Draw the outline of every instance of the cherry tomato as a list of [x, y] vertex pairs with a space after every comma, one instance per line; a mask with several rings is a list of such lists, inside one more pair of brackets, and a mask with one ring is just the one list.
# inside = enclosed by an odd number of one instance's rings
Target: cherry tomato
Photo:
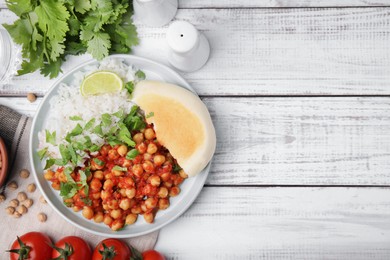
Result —
[[38, 232], [29, 232], [16, 239], [13, 243], [11, 247], [10, 254], [10, 260], [22, 260], [26, 259], [33, 260], [47, 260], [51, 259], [52, 254], [52, 250], [51, 246], [52, 242], [49, 237], [45, 234]]
[[92, 258], [92, 260], [129, 260], [132, 255], [130, 249], [125, 242], [122, 241], [117, 239], [110, 238], [102, 241], [98, 244], [94, 250]]
[[53, 258], [60, 260], [60, 259], [65, 260], [82, 260], [91, 259], [92, 252], [90, 247], [87, 242], [86, 242], [81, 238], [74, 236], [67, 236], [58, 241], [55, 245], [52, 250], [52, 258], [55, 259]]
[[157, 251], [153, 250], [149, 250], [142, 253], [143, 260], [165, 260], [165, 258], [162, 254]]

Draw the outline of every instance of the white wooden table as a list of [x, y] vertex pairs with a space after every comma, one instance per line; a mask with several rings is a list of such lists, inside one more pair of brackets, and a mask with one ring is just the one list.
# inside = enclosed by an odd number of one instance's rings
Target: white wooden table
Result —
[[[212, 55], [207, 65], [198, 72], [183, 74], [201, 96], [211, 113], [217, 132], [218, 144], [210, 175], [200, 196], [186, 213], [176, 221], [161, 230], [157, 248], [171, 259], [390, 259], [390, 0], [293, 0], [182, 0], [176, 19], [189, 21], [206, 34], [212, 46]], [[25, 97], [29, 91], [43, 97], [52, 82], [35, 73], [15, 79], [12, 84], [0, 88], [0, 102], [33, 117], [40, 100], [30, 104]], [[132, 53], [167, 64], [165, 37], [166, 28], [150, 28], [137, 24], [142, 43]], [[63, 68], [64, 73], [90, 57], [86, 56], [70, 58]], [[15, 17], [1, 4], [0, 22], [11, 22]]]

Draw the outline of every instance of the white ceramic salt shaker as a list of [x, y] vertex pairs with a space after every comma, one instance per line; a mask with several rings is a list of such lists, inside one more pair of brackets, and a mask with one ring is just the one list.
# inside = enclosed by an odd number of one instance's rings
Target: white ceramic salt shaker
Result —
[[184, 21], [174, 21], [169, 27], [166, 35], [167, 41], [169, 48], [168, 59], [171, 64], [178, 69], [185, 72], [192, 72], [197, 70], [204, 66], [208, 59], [210, 54], [210, 46], [208, 41], [206, 37], [195, 28], [191, 23]]
[[174, 17], [177, 11], [178, 7], [178, 0], [133, 0], [133, 5], [134, 9], [135, 19], [140, 21], [146, 25], [154, 27], [159, 27], [165, 25], [171, 21]]

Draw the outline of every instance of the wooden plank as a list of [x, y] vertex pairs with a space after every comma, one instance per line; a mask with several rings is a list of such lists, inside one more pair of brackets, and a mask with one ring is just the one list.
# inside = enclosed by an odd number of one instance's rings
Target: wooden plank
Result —
[[183, 259], [187, 260], [204, 259], [228, 260], [232, 259], [357, 259], [390, 259], [390, 189], [368, 188], [223, 188], [211, 188], [205, 187], [201, 193], [198, 199], [184, 215], [174, 222], [161, 230], [156, 249], [163, 252], [170, 259]]
[[[390, 113], [390, 98], [333, 98], [203, 98], [210, 111], [217, 131], [217, 149], [207, 183], [213, 185], [380, 185], [390, 185]], [[31, 104], [24, 98], [0, 98], [0, 104], [5, 104], [31, 116], [36, 109], [39, 101]]]
[[[298, 8], [297, 9], [185, 9], [178, 12], [176, 19], [189, 21], [206, 34], [212, 46], [211, 58], [204, 68], [196, 72], [182, 74], [201, 95], [372, 95], [390, 95], [390, 8], [348, 8], [314, 9]], [[160, 28], [151, 28], [138, 24], [141, 41], [140, 46], [134, 49], [134, 54], [146, 57], [166, 64], [167, 48], [165, 40], [166, 27]], [[36, 74], [16, 78], [14, 84], [0, 88], [2, 94], [23, 94], [28, 91], [44, 94], [52, 82]], [[74, 57], [64, 65], [63, 71], [66, 72], [90, 57], [84, 56], [80, 59]], [[13, 16], [6, 9], [0, 12], [0, 22], [11, 21]]]
[[[215, 0], [211, 1], [205, 0], [179, 0], [179, 8], [262, 8], [295, 7], [342, 7], [359, 6], [363, 7], [370, 6], [389, 6], [390, 2], [387, 0], [345, 0], [341, 1], [337, 0], [242, 0], [238, 1], [234, 0]], [[0, 8], [6, 8], [5, 0], [0, 0]]]

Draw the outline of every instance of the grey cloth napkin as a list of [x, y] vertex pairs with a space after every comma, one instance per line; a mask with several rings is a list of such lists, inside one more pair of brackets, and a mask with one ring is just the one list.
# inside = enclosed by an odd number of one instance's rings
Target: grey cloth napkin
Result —
[[[65, 236], [75, 235], [84, 238], [93, 248], [100, 241], [106, 237], [97, 236], [76, 227], [69, 223], [54, 211], [50, 206], [39, 201], [41, 194], [38, 189], [32, 193], [26, 192], [29, 183], [34, 183], [34, 179], [31, 173], [27, 179], [23, 179], [18, 176], [21, 169], [27, 169], [31, 171], [28, 153], [28, 145], [32, 119], [20, 114], [7, 107], [0, 105], [0, 135], [6, 143], [8, 149], [10, 160], [10, 166], [6, 184], [13, 180], [19, 185], [18, 190], [12, 191], [7, 188], [4, 189], [5, 201], [0, 203], [0, 217], [1, 223], [0, 242], [0, 259], [9, 259], [9, 254], [4, 251], [9, 249], [16, 236], [20, 236], [31, 231], [38, 231], [43, 232], [50, 236], [54, 242]], [[16, 198], [18, 192], [25, 191], [29, 198], [33, 199], [34, 204], [28, 210], [27, 214], [23, 215], [18, 219], [6, 214], [5, 209], [11, 200]], [[123, 240], [130, 244], [142, 252], [143, 251], [154, 248], [158, 237], [158, 231], [146, 235]], [[41, 211], [47, 215], [47, 221], [43, 223], [39, 222], [37, 216]]]

